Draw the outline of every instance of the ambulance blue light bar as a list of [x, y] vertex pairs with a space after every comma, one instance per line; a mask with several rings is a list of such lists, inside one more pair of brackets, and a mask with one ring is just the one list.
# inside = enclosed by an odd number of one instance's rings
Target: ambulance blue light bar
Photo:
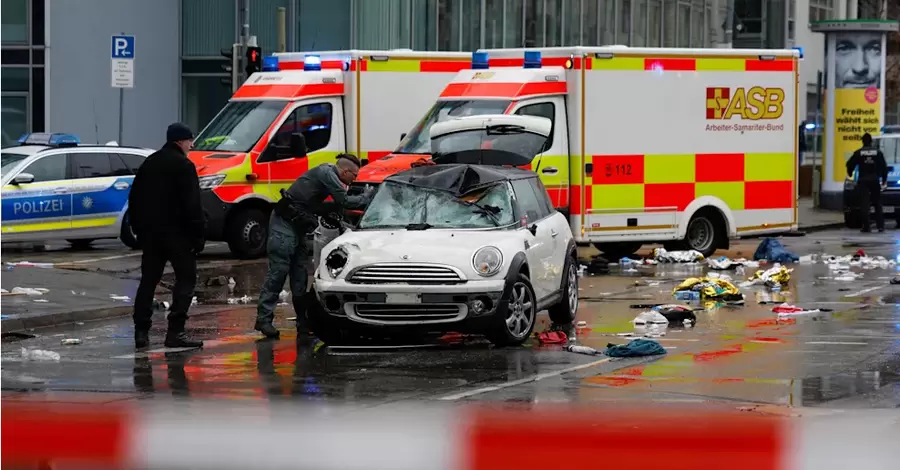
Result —
[[487, 52], [473, 52], [472, 56], [472, 60], [471, 69], [489, 69], [489, 60]]
[[540, 51], [525, 51], [524, 56], [524, 68], [541, 68], [542, 62], [541, 55]]
[[277, 56], [264, 56], [262, 62], [262, 71], [267, 72], [279, 72], [279, 60]]
[[76, 146], [80, 144], [80, 140], [75, 136], [70, 134], [56, 133], [33, 133], [29, 134], [23, 134], [18, 140], [19, 145], [43, 145], [63, 147], [72, 146]]
[[793, 47], [793, 51], [794, 50], [798, 51], [799, 55], [799, 57], [798, 57], [801, 61], [804, 57], [804, 51], [803, 47]]
[[321, 60], [320, 56], [316, 55], [307, 55], [304, 59], [304, 71], [321, 71]]

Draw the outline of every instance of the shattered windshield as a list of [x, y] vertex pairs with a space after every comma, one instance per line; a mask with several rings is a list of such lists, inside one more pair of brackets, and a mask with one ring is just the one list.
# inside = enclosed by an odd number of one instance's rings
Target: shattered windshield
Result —
[[401, 143], [395, 153], [427, 154], [431, 152], [430, 129], [433, 124], [453, 118], [491, 114], [503, 114], [512, 102], [505, 100], [467, 100], [463, 101], [439, 101], [413, 129]]
[[493, 126], [486, 129], [475, 129], [450, 133], [432, 139], [432, 153], [447, 153], [479, 149], [502, 150], [531, 158], [539, 153], [547, 140], [546, 136], [529, 132], [519, 126]]
[[286, 106], [287, 101], [271, 100], [265, 101], [230, 101], [195, 139], [192, 150], [211, 151], [249, 152]]
[[358, 225], [358, 229], [395, 228], [420, 229], [435, 228], [487, 228], [508, 226], [514, 222], [511, 197], [508, 185], [503, 183], [479, 190], [458, 198], [447, 192], [388, 181], [381, 185]]

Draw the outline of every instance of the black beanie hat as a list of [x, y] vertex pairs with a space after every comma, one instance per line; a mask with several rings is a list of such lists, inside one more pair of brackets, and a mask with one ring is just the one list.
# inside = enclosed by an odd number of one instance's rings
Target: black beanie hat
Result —
[[166, 134], [166, 138], [167, 142], [176, 142], [184, 140], [189, 140], [194, 138], [193, 134], [189, 127], [184, 124], [180, 123], [174, 123], [168, 126]]

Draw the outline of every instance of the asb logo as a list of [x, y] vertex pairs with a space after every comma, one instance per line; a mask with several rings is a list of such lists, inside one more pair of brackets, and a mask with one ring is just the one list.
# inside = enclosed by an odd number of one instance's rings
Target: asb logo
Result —
[[785, 93], [783, 89], [758, 87], [744, 88], [707, 87], [706, 119], [711, 120], [729, 120], [736, 116], [746, 120], [768, 120], [777, 119], [782, 116]]

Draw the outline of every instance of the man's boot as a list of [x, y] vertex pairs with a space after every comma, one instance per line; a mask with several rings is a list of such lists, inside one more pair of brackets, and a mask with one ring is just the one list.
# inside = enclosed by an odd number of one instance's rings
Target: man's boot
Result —
[[164, 344], [166, 348], [202, 348], [203, 344], [203, 341], [191, 339], [186, 333], [183, 325], [170, 323], [167, 332]]
[[281, 336], [279, 330], [275, 328], [273, 324], [269, 322], [270, 323], [261, 322], [257, 321], [254, 327], [255, 330], [261, 332], [266, 338], [273, 339], [277, 339]]
[[141, 349], [149, 347], [149, 331], [142, 329], [135, 329], [134, 339], [135, 341], [135, 349]]

